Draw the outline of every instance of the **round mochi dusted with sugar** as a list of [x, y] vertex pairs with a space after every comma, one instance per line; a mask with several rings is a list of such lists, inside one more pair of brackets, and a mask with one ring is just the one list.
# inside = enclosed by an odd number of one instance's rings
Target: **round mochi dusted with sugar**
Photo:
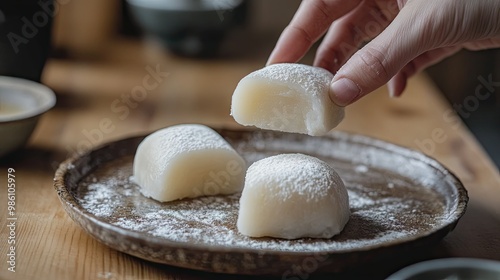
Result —
[[243, 184], [246, 165], [243, 159], [218, 133], [206, 126], [194, 124], [186, 124], [173, 126], [156, 131], [145, 138], [140, 144], [135, 155], [133, 166], [133, 174], [135, 182], [139, 185], [143, 195], [162, 202], [195, 197], [220, 194], [229, 194], [241, 191]]
[[350, 215], [348, 194], [343, 182], [337, 173], [326, 163], [314, 157], [301, 154], [282, 154], [260, 160], [251, 165], [247, 171], [244, 188], [240, 200], [240, 206], [237, 226], [240, 233], [252, 237], [262, 237], [266, 236], [287, 239], [295, 239], [304, 237], [321, 238], [329, 238], [341, 232], [348, 221]]
[[248, 126], [252, 125], [260, 128], [288, 132], [301, 133], [316, 136], [326, 134], [340, 123], [344, 116], [344, 108], [339, 106], [332, 102], [329, 96], [329, 85], [333, 78], [333, 74], [322, 68], [300, 64], [284, 63], [271, 65], [251, 73], [242, 79], [237, 86], [232, 97], [231, 115], [238, 123]]

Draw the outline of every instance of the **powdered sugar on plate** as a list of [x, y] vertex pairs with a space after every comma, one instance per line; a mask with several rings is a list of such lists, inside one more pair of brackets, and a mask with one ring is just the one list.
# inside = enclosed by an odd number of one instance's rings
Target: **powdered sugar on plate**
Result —
[[[86, 211], [105, 222], [124, 229], [141, 233], [145, 236], [163, 239], [181, 244], [198, 244], [209, 247], [226, 248], [257, 249], [272, 251], [299, 252], [321, 252], [366, 249], [388, 245], [414, 239], [431, 231], [443, 223], [445, 208], [441, 195], [431, 188], [418, 185], [413, 181], [398, 174], [366, 166], [366, 170], [360, 173], [351, 162], [339, 160], [327, 156], [320, 158], [333, 166], [342, 178], [349, 192], [351, 215], [349, 222], [341, 233], [331, 239], [315, 239], [305, 238], [293, 240], [286, 240], [271, 238], [251, 238], [241, 235], [236, 228], [240, 194], [225, 196], [215, 196], [161, 203], [145, 197], [140, 193], [139, 188], [131, 179], [133, 157], [127, 156], [104, 164], [89, 174], [71, 191], [75, 198]], [[249, 164], [256, 160], [269, 156], [275, 152], [263, 151], [247, 151], [240, 149], [239, 151]]]

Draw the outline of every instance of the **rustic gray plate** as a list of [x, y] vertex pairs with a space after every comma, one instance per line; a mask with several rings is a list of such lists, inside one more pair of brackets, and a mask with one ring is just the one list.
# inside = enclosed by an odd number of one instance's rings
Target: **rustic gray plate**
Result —
[[239, 195], [206, 197], [166, 203], [159, 203], [140, 194], [137, 185], [131, 181], [133, 156], [143, 137], [131, 138], [108, 144], [82, 155], [73, 157], [62, 163], [55, 175], [55, 187], [65, 209], [73, 220], [99, 241], [117, 250], [151, 261], [188, 268], [223, 273], [284, 275], [297, 265], [315, 271], [338, 272], [389, 256], [403, 256], [415, 247], [435, 243], [453, 229], [465, 211], [468, 199], [466, 191], [458, 179], [439, 163], [421, 153], [367, 137], [339, 132], [323, 137], [318, 137], [262, 131], [255, 132], [218, 130], [250, 164], [259, 159], [281, 153], [303, 153], [318, 157], [332, 165], [338, 172], [346, 184], [350, 198], [351, 217], [343, 232], [331, 239], [312, 239], [284, 240], [269, 238], [250, 238], [240, 235], [235, 226], [237, 216]]

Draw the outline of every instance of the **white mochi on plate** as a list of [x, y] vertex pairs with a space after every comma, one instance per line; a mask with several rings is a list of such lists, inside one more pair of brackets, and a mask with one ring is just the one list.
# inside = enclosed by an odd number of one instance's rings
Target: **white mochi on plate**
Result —
[[273, 237], [287, 239], [294, 239], [306, 237], [317, 238], [329, 238], [341, 232], [348, 221], [350, 214], [348, 193], [341, 179], [331, 166], [315, 157], [299, 154], [282, 154], [263, 159], [254, 163], [248, 168], [245, 180], [245, 185], [241, 196], [237, 227], [241, 234], [252, 237]]
[[222, 194], [232, 194], [242, 190], [246, 168], [246, 164], [242, 157], [216, 132], [208, 127], [196, 124], [183, 124], [161, 129], [147, 136], [139, 145], [136, 152], [133, 165], [133, 180], [138, 184], [143, 195], [154, 199], [163, 202], [186, 198], [192, 198], [202, 196]]
[[232, 96], [231, 114], [238, 123], [247, 126], [255, 126], [260, 128], [288, 132], [307, 134], [314, 136], [326, 134], [340, 123], [344, 116], [344, 108], [336, 105], [329, 97], [329, 87], [334, 75], [322, 68], [300, 64], [288, 63], [274, 64], [253, 72], [243, 78], [238, 84]]

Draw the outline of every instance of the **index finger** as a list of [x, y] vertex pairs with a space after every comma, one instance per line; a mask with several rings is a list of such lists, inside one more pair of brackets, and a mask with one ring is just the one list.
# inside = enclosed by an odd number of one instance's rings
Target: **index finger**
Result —
[[269, 58], [267, 64], [286, 62], [295, 62], [301, 59], [310, 48], [312, 44], [316, 42], [326, 31], [332, 23], [332, 22], [346, 14], [360, 4], [362, 0], [304, 0], [299, 7], [296, 13], [288, 26], [283, 31], [276, 45]]

